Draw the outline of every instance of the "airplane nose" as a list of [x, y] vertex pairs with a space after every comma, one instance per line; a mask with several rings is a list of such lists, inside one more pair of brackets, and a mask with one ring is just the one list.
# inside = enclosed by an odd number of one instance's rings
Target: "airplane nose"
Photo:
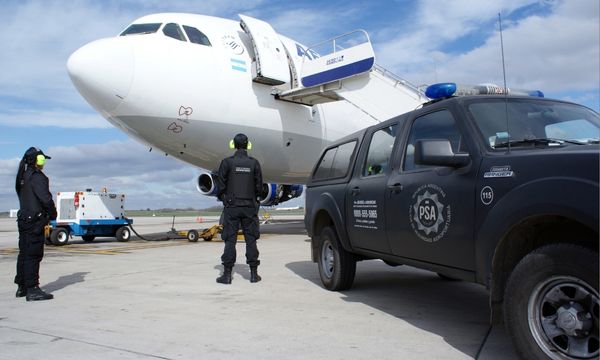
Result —
[[73, 53], [68, 59], [67, 67], [70, 78], [77, 89], [89, 103], [102, 113], [108, 113], [117, 108], [128, 95], [133, 78], [134, 64], [134, 53], [131, 43], [123, 38], [111, 38], [98, 40], [85, 45]]

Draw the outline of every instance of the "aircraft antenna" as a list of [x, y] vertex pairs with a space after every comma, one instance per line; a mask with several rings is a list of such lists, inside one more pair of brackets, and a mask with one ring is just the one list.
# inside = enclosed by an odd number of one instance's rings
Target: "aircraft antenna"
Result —
[[506, 79], [506, 75], [505, 62], [503, 42], [502, 26], [501, 13], [498, 13], [499, 25], [500, 41], [501, 49], [502, 67], [503, 77], [503, 81], [505, 100], [505, 109], [506, 125], [508, 152], [511, 150], [510, 145], [509, 118], [508, 113], [508, 91]]

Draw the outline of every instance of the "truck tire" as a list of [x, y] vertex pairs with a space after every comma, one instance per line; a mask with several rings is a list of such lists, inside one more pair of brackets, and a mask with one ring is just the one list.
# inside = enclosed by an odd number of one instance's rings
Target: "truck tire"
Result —
[[197, 231], [195, 230], [189, 230], [187, 234], [187, 238], [189, 242], [197, 242], [199, 238], [199, 235]]
[[514, 269], [507, 284], [504, 305], [504, 315], [507, 331], [511, 336], [518, 353], [525, 359], [551, 359], [555, 360], [576, 359], [597, 359], [599, 355], [599, 308], [600, 304], [598, 292], [599, 276], [598, 270], [599, 264], [598, 253], [590, 249], [570, 244], [555, 244], [542, 247], [525, 256]]
[[116, 239], [120, 242], [125, 242], [129, 241], [130, 237], [131, 237], [131, 233], [130, 229], [126, 226], [121, 226], [123, 227], [118, 228], [115, 235]]
[[330, 227], [326, 227], [321, 230], [320, 237], [318, 267], [321, 280], [325, 288], [329, 290], [336, 291], [345, 290], [351, 287], [354, 280], [356, 269], [356, 260], [354, 255], [344, 250], [340, 243], [336, 233], [334, 229]]
[[64, 228], [58, 227], [54, 229], [53, 229], [50, 235], [50, 240], [54, 246], [62, 246], [67, 244], [69, 240], [69, 234], [67, 230]]
[[91, 242], [95, 239], [95, 235], [83, 235], [82, 238], [84, 242]]

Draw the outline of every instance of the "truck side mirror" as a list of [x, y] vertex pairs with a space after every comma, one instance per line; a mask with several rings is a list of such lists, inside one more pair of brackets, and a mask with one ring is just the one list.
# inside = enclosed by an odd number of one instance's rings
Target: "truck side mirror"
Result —
[[465, 166], [469, 164], [470, 160], [469, 154], [463, 153], [454, 154], [449, 140], [445, 139], [429, 139], [425, 140], [417, 140], [415, 144], [414, 157], [415, 164], [423, 165], [444, 166], [457, 168]]

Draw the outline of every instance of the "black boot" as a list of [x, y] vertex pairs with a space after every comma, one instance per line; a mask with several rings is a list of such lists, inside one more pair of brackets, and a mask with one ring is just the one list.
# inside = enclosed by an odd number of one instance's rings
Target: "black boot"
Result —
[[18, 289], [16, 293], [16, 297], [18, 298], [26, 296], [27, 292], [27, 290], [25, 286], [23, 285], [18, 285]]
[[255, 283], [261, 281], [261, 277], [258, 275], [257, 271], [257, 267], [252, 267], [250, 268], [251, 272], [250, 281], [251, 283]]
[[231, 284], [232, 280], [232, 267], [224, 267], [224, 270], [221, 276], [216, 279], [217, 284], [218, 283], [225, 284]]
[[26, 300], [29, 301], [36, 301], [53, 299], [53, 295], [47, 293], [42, 290], [37, 286], [32, 287], [27, 289]]

